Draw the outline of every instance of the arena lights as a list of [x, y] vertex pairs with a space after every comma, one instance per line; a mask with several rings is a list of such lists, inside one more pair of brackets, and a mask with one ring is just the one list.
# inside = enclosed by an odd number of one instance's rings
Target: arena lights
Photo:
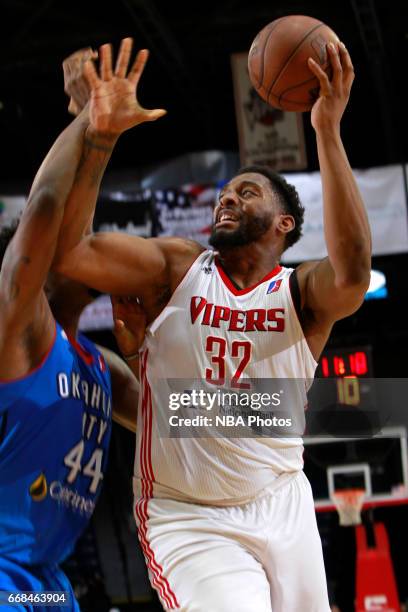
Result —
[[377, 270], [371, 270], [371, 274], [370, 283], [368, 290], [365, 296], [365, 300], [374, 299], [386, 298], [388, 296], [388, 292], [386, 282], [386, 278], [384, 273]]

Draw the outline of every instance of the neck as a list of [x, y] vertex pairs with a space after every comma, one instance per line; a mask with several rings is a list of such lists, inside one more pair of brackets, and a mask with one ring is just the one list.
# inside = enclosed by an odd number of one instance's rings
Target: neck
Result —
[[218, 257], [222, 265], [226, 271], [238, 285], [242, 288], [250, 287], [258, 282], [279, 264], [280, 257], [281, 253], [276, 248], [271, 246], [270, 244], [266, 245], [262, 242], [256, 242], [245, 246], [226, 249], [220, 249]]

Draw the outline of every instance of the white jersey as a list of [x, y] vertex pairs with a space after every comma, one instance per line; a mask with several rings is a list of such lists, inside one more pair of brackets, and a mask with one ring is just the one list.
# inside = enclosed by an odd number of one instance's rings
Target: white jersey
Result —
[[305, 340], [291, 295], [289, 277], [293, 270], [278, 266], [255, 286], [238, 290], [217, 261], [213, 251], [205, 251], [195, 260], [164, 309], [148, 328], [141, 352], [141, 388], [138, 415], [134, 486], [135, 498], [167, 498], [190, 502], [217, 505], [234, 505], [251, 501], [265, 488], [296, 474], [303, 466], [302, 428], [296, 436], [282, 437], [230, 437], [226, 436], [194, 437], [178, 437], [169, 426], [169, 416], [176, 413], [169, 410], [169, 395], [174, 389], [174, 381], [200, 381], [214, 393], [222, 387], [246, 389], [252, 379], [299, 379], [303, 383], [302, 393], [292, 395], [291, 402], [298, 405], [302, 427], [306, 397], [304, 381], [313, 379], [317, 365]]

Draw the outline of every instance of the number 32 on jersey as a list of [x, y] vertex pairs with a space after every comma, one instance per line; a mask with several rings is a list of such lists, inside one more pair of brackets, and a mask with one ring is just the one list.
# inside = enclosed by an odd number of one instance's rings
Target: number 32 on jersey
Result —
[[245, 369], [251, 359], [252, 349], [252, 343], [248, 341], [233, 340], [232, 342], [228, 342], [225, 338], [213, 336], [208, 336], [206, 339], [205, 349], [212, 367], [207, 367], [205, 371], [205, 378], [207, 382], [216, 385], [224, 385], [226, 380], [226, 359], [232, 358], [237, 364], [235, 370], [228, 378], [231, 378], [231, 388], [250, 389], [250, 382], [243, 382], [242, 378]]

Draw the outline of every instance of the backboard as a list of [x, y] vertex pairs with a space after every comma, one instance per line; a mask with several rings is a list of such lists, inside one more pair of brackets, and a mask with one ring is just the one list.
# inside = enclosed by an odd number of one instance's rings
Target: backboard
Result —
[[364, 488], [366, 493], [363, 509], [379, 506], [387, 506], [401, 504], [408, 504], [408, 470], [407, 431], [405, 427], [384, 427], [380, 433], [370, 438], [322, 438], [312, 437], [304, 439], [304, 470], [311, 483], [317, 511], [332, 511], [336, 509], [330, 495], [334, 490]]

